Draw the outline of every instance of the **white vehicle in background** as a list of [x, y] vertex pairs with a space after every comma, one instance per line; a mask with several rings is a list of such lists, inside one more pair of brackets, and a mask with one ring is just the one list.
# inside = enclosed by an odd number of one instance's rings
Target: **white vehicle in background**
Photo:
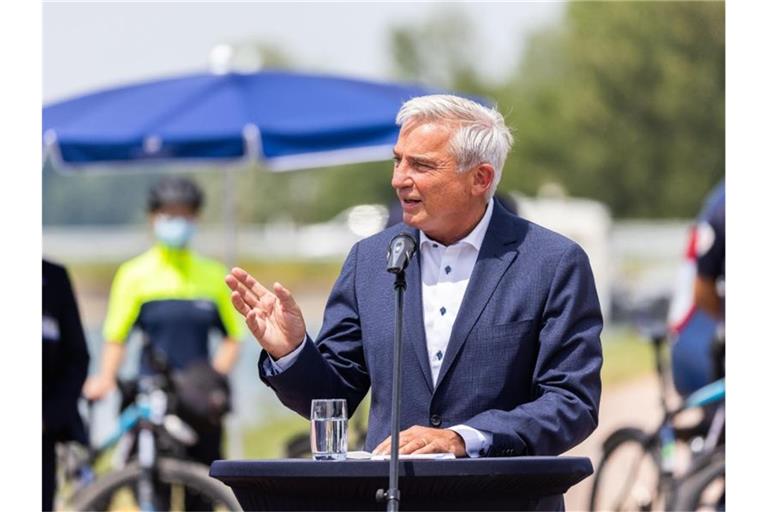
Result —
[[296, 238], [298, 245], [297, 250], [299, 254], [305, 257], [325, 257], [338, 256], [343, 258], [355, 242], [381, 231], [385, 227], [388, 216], [387, 208], [379, 204], [362, 204], [345, 209], [328, 222], [304, 226], [297, 229]]

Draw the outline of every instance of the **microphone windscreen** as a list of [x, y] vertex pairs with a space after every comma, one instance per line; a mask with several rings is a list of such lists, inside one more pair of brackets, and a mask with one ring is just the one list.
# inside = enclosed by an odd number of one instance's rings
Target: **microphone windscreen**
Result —
[[387, 253], [387, 272], [398, 273], [404, 271], [416, 251], [417, 246], [416, 242], [412, 236], [406, 233], [401, 233], [393, 238], [389, 245]]

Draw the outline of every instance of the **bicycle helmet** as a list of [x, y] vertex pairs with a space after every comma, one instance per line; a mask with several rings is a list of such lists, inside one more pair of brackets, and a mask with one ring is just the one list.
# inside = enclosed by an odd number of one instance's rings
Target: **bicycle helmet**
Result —
[[188, 206], [196, 212], [201, 208], [204, 200], [203, 193], [199, 186], [193, 181], [187, 178], [176, 176], [164, 177], [150, 188], [148, 199], [148, 211], [154, 212], [167, 205], [174, 204], [180, 204]]

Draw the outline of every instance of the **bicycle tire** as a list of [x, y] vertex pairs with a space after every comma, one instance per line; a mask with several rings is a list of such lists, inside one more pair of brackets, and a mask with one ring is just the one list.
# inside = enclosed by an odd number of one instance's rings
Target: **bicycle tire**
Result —
[[[660, 483], [661, 474], [660, 459], [653, 436], [639, 429], [633, 428], [622, 428], [612, 433], [604, 443], [602, 456], [596, 470], [590, 494], [589, 511], [635, 511], [654, 510], [661, 508]], [[632, 457], [625, 458], [628, 452]], [[643, 475], [638, 474], [642, 469]]]
[[[708, 458], [708, 462], [699, 469], [682, 481], [677, 490], [675, 504], [673, 510], [697, 511], [702, 510], [725, 510], [725, 455], [724, 450], [719, 450], [712, 453]], [[713, 492], [709, 489], [714, 489], [714, 496]]]
[[311, 440], [309, 435], [304, 433], [298, 433], [287, 441], [284, 446], [284, 453], [286, 458], [312, 458]]
[[[157, 462], [157, 478], [161, 483], [171, 485], [180, 485], [187, 491], [192, 492], [211, 501], [216, 505], [231, 511], [238, 511], [242, 510], [232, 491], [225, 484], [212, 478], [208, 475], [209, 467], [191, 461], [168, 458], [160, 458]], [[111, 503], [116, 494], [122, 489], [132, 489], [138, 481], [140, 473], [140, 469], [137, 461], [133, 461], [120, 470], [109, 473], [99, 478], [91, 484], [77, 492], [70, 502], [68, 509], [75, 511], [99, 511], [108, 510]]]

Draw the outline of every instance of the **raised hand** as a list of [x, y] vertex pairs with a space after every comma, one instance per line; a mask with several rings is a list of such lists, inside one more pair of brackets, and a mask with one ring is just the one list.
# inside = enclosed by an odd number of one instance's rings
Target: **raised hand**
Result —
[[225, 278], [226, 283], [232, 291], [231, 298], [232, 304], [239, 313], [244, 316], [248, 327], [257, 340], [273, 359], [278, 359], [291, 352], [301, 344], [306, 332], [306, 327], [302, 313], [289, 290], [278, 283], [274, 283], [273, 288], [274, 292], [270, 291], [243, 269], [236, 267]]

